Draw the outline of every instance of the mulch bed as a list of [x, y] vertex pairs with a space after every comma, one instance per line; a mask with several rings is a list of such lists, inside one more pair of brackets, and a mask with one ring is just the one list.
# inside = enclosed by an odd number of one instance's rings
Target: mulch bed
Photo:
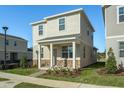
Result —
[[[104, 68], [99, 68], [101, 69], [97, 69], [96, 71], [99, 75], [110, 75], [110, 74], [107, 74], [106, 69]], [[113, 75], [120, 76], [124, 76], [124, 71], [119, 71], [119, 70], [114, 74], [111, 75]]]

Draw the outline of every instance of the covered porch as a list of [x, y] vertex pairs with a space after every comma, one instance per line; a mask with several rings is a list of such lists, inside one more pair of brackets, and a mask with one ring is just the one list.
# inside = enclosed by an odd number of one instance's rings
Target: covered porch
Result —
[[55, 41], [56, 40], [50, 41], [45, 41], [47, 40], [43, 41], [44, 40], [40, 41], [39, 42], [39, 49], [38, 64], [38, 68], [41, 69], [48, 69], [54, 67], [66, 67], [75, 69], [76, 68], [80, 68], [80, 41], [75, 39], [65, 39], [67, 40], [63, 40]]

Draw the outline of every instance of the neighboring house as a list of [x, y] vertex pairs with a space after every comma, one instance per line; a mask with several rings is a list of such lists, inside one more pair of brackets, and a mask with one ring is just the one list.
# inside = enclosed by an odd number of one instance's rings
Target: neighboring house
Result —
[[116, 58], [117, 63], [117, 67], [119, 64], [123, 64], [124, 67], [124, 6], [116, 5], [111, 5], [113, 6], [107, 5], [105, 6], [103, 6], [103, 12], [105, 24], [105, 33], [106, 37], [105, 35], [106, 39], [106, 49], [107, 53], [110, 47], [111, 49], [111, 46], [113, 50]]
[[[6, 47], [7, 55], [6, 53], [7, 62], [19, 62], [22, 57], [28, 55], [26, 54], [27, 52], [27, 41], [26, 40], [19, 37], [8, 35], [7, 34], [6, 41]], [[4, 36], [5, 35], [0, 33], [0, 62], [3, 62], [4, 60], [4, 54], [5, 52], [4, 51], [5, 45], [4, 41], [5, 42]]]
[[28, 48], [27, 51], [27, 59], [30, 66], [32, 66], [32, 64], [33, 52], [32, 48]]
[[27, 51], [27, 60], [32, 61], [33, 56], [31, 55], [33, 55], [32, 51], [33, 52], [32, 48], [28, 48]]
[[93, 43], [93, 34], [94, 30], [83, 9], [77, 9], [75, 10], [74, 10], [58, 14], [51, 16], [45, 17], [43, 20], [32, 23], [31, 22], [33, 33], [33, 64], [36, 65], [38, 64], [38, 68], [49, 67], [57, 66], [61, 67], [78, 68], [84, 67], [94, 63], [96, 62], [93, 54], [96, 53], [96, 48], [94, 53]]

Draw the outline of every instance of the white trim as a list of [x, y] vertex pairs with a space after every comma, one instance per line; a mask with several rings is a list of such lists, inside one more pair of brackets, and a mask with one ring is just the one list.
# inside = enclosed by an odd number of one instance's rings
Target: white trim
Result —
[[76, 67], [76, 52], [75, 54], [76, 50], [76, 43], [74, 42], [72, 42], [72, 46], [73, 54], [73, 69], [77, 68]]
[[41, 20], [39, 21], [38, 21], [30, 23], [30, 25], [40, 24], [41, 23], [45, 23], [47, 21], [45, 20]]
[[54, 44], [50, 43], [50, 56], [51, 58], [50, 63], [50, 67], [54, 66], [53, 65], [53, 45]]
[[117, 40], [117, 42], [121, 42], [124, 41], [124, 39], [122, 40]]
[[117, 24], [123, 24], [124, 22], [119, 22], [119, 8], [124, 7], [124, 5], [120, 5], [116, 7], [117, 13], [116, 11], [117, 15]]
[[39, 50], [38, 48], [39, 52], [38, 53], [38, 69], [42, 68], [41, 67], [41, 54], [40, 56], [41, 52], [40, 54], [41, 46], [42, 45], [38, 45]]
[[104, 17], [105, 25], [104, 23], [105, 29], [105, 38], [107, 38], [107, 27], [106, 16], [106, 7], [105, 10], [105, 19]]
[[83, 8], [78, 8], [80, 9], [77, 9], [69, 11], [62, 13], [61, 13], [54, 15], [43, 18], [46, 19], [56, 17], [61, 16], [67, 14], [76, 12], [81, 11], [83, 11]]
[[40, 43], [49, 42], [56, 41], [67, 40], [71, 40], [76, 39], [76, 37], [73, 37], [69, 38], [62, 38], [54, 39], [50, 40], [52, 39], [48, 40], [38, 41]]
[[116, 36], [107, 36], [106, 39], [118, 38], [124, 38], [124, 35], [120, 35]]

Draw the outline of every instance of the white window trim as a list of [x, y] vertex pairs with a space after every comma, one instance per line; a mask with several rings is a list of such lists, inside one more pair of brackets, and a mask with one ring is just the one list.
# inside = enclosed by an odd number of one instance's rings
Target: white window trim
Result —
[[[72, 45], [67, 45], [67, 51], [68, 55], [67, 59], [72, 59], [74, 57], [70, 58], [69, 55], [69, 47]], [[61, 59], [62, 57], [63, 59], [62, 54], [63, 53], [61, 49]], [[73, 51], [72, 49], [72, 53], [73, 55]], [[64, 47], [63, 45], [62, 47]], [[65, 46], [66, 46], [66, 45], [65, 44]]]
[[117, 9], [117, 24], [123, 24], [124, 22], [119, 22], [119, 8], [124, 7], [124, 5], [120, 5], [119, 7], [118, 5], [116, 11]]
[[[42, 36], [44, 33], [44, 26], [45, 25], [42, 24], [38, 25], [38, 32], [39, 36]], [[39, 27], [39, 26], [43, 26], [43, 30], [42, 34], [39, 34], [39, 30], [40, 32]]]
[[[67, 22], [66, 24], [67, 20], [66, 22], [66, 16], [58, 18], [58, 30], [59, 32], [63, 32], [67, 31], [66, 28]], [[61, 19], [64, 18], [65, 20], [65, 29], [63, 30], [59, 30], [59, 20]]]
[[118, 57], [120, 58], [124, 58], [124, 57], [120, 57], [120, 51], [122, 50], [123, 52], [124, 49], [120, 49], [120, 42], [124, 42], [124, 41], [118, 41], [118, 51], [119, 49], [118, 53], [119, 51]]

